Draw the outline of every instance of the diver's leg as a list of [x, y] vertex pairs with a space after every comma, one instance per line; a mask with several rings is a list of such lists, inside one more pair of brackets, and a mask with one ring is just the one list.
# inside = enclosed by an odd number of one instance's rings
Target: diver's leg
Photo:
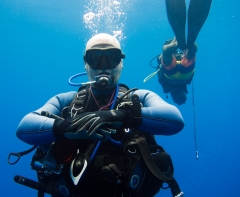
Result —
[[165, 0], [166, 4], [167, 16], [170, 24], [172, 28], [178, 43], [178, 47], [182, 50], [185, 50], [186, 48], [185, 26], [186, 24], [186, 5], [185, 0]]
[[192, 46], [193, 47], [195, 41], [203, 25], [206, 20], [209, 13], [210, 8], [212, 0], [191, 0], [189, 5], [188, 14], [188, 30], [187, 43], [187, 47], [189, 50]]

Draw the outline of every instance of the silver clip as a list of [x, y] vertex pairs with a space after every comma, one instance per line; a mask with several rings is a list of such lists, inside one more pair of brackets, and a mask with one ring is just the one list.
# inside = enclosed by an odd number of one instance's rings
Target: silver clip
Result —
[[[77, 111], [81, 110], [83, 107], [77, 108], [79, 109], [75, 108], [75, 103], [74, 103], [72, 108], [71, 109], [71, 117], [75, 117], [77, 113]], [[73, 115], [73, 110], [75, 110], [75, 113]]]

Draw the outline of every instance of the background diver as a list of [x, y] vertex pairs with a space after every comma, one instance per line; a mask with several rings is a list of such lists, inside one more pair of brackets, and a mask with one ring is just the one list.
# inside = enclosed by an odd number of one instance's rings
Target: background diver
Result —
[[84, 64], [90, 82], [79, 88], [78, 92], [73, 91], [59, 94], [53, 97], [41, 108], [26, 115], [21, 121], [17, 129], [17, 137], [25, 143], [37, 146], [37, 150], [34, 155], [31, 164], [32, 169], [37, 171], [39, 183], [21, 176], [15, 176], [16, 182], [38, 190], [38, 197], [44, 196], [44, 193], [49, 193], [55, 197], [69, 196], [94, 197], [118, 197], [122, 196], [133, 197], [153, 197], [158, 193], [164, 182], [169, 185], [173, 196], [179, 197], [184, 195], [173, 176], [173, 166], [170, 156], [156, 143], [154, 135], [174, 135], [181, 131], [185, 125], [182, 116], [176, 107], [165, 102], [156, 94], [148, 90], [138, 89], [129, 90], [126, 85], [118, 84], [122, 69], [122, 60], [125, 56], [121, 50], [120, 44], [115, 37], [104, 33], [93, 36], [87, 43], [84, 58]]
[[[172, 98], [174, 102], [180, 105], [185, 103], [187, 98], [186, 95], [188, 92], [187, 88], [187, 84], [191, 83], [195, 70], [195, 63], [197, 48], [195, 41], [202, 27], [208, 16], [212, 0], [190, 0], [189, 8], [187, 13], [185, 0], [165, 0], [166, 4], [167, 17], [171, 26], [175, 36], [174, 39], [169, 40], [165, 41], [163, 46], [162, 53], [157, 60], [159, 66], [157, 67], [158, 73], [158, 80], [162, 87], [165, 94], [170, 93]], [[185, 32], [186, 20], [186, 15], [188, 14], [187, 20], [188, 24], [188, 28], [187, 41], [186, 40]], [[177, 50], [180, 49], [181, 51]]]

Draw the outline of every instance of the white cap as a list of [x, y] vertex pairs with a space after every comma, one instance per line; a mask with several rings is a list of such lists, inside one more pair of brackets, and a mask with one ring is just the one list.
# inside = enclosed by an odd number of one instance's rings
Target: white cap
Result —
[[87, 42], [86, 47], [86, 51], [90, 49], [105, 49], [114, 48], [121, 49], [119, 41], [113, 36], [105, 33], [101, 33], [94, 36]]

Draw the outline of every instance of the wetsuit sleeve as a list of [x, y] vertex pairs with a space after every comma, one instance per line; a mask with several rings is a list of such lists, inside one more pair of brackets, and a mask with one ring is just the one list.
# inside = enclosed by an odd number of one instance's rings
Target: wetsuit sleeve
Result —
[[71, 92], [70, 92], [59, 94], [53, 97], [49, 100], [48, 100], [46, 104], [37, 110], [28, 114], [22, 119], [17, 128], [16, 134], [18, 138], [24, 142], [32, 145], [36, 145], [47, 144], [52, 142], [56, 140], [53, 134], [52, 129], [54, 121], [54, 119], [43, 116], [40, 115], [42, 111], [47, 111], [56, 115], [60, 116], [61, 114], [62, 109], [70, 104], [76, 94], [77, 93], [73, 91]]
[[178, 108], [173, 105], [171, 105], [166, 102], [156, 94], [150, 91], [146, 90], [138, 90], [133, 93], [138, 95], [141, 103], [142, 103], [143, 107], [141, 109], [142, 116], [143, 120], [141, 125], [138, 129], [144, 132], [145, 132], [156, 135], [171, 135], [175, 134], [179, 132], [183, 129], [184, 125], [184, 121], [182, 116]]

